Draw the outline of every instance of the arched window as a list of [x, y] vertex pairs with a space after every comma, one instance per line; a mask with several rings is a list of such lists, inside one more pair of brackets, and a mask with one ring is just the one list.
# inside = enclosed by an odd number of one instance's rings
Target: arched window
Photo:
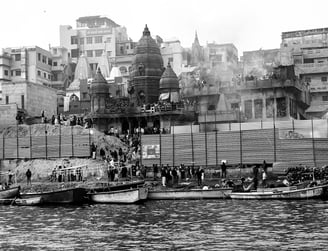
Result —
[[122, 74], [126, 74], [127, 72], [127, 68], [125, 66], [121, 66], [119, 69], [121, 73]]

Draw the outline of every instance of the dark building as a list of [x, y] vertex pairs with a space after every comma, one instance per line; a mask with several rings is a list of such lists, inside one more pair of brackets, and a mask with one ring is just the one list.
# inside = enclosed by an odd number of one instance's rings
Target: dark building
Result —
[[135, 55], [132, 64], [131, 77], [130, 88], [130, 92], [132, 95], [132, 102], [137, 105], [157, 102], [159, 97], [159, 82], [163, 72], [163, 60], [160, 51], [160, 49], [155, 40], [151, 36], [147, 24], [144, 29], [142, 38], [140, 39], [135, 48]]

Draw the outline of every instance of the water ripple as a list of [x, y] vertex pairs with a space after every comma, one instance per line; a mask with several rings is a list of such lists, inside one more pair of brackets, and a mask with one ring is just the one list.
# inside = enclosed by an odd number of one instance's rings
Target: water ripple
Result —
[[207, 200], [202, 201], [151, 201], [138, 205], [103, 205], [99, 204], [87, 206], [33, 207], [0, 206], [0, 250], [187, 250], [320, 250], [325, 250], [328, 244], [328, 203], [320, 200], [294, 201], [259, 201]]

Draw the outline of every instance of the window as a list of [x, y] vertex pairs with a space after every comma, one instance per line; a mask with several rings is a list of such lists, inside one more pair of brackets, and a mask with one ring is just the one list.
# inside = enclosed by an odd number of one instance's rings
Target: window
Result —
[[322, 101], [328, 101], [328, 96], [322, 96]]
[[38, 61], [41, 61], [41, 53], [38, 53]]
[[25, 105], [24, 106], [25, 102], [25, 98], [24, 95], [21, 95], [21, 108], [24, 109]]
[[51, 76], [52, 75], [48, 74], [48, 79], [51, 80]]
[[111, 43], [111, 37], [107, 37], [106, 39], [106, 43]]
[[42, 56], [42, 62], [46, 64], [47, 62], [47, 57], [46, 56]]
[[168, 62], [173, 62], [173, 57], [169, 57], [168, 60]]
[[71, 36], [71, 44], [78, 44], [78, 40], [77, 36]]
[[73, 49], [72, 48], [71, 53], [72, 58], [78, 58], [79, 54], [79, 49]]
[[15, 71], [11, 70], [11, 76], [14, 76], [14, 72]]
[[309, 77], [305, 77], [305, 81], [306, 83], [310, 83], [311, 82], [311, 78]]
[[16, 76], [21, 76], [21, 70], [16, 70], [15, 73]]
[[102, 36], [96, 36], [95, 39], [95, 43], [102, 43]]
[[15, 61], [21, 61], [21, 54], [15, 54], [14, 57], [15, 57]]
[[80, 42], [79, 40], [80, 45], [84, 44], [84, 38], [80, 38]]
[[4, 70], [4, 75], [7, 76], [9, 75], [9, 71], [8, 70]]
[[38, 77], [39, 76], [41, 76], [41, 71], [39, 69], [37, 72]]
[[58, 64], [55, 60], [53, 63], [53, 66], [57, 66]]
[[53, 48], [53, 54], [57, 54], [57, 48]]
[[48, 65], [50, 65], [51, 67], [52, 63], [52, 59], [48, 58]]
[[88, 50], [86, 51], [87, 53], [87, 57], [93, 57], [93, 50]]
[[87, 93], [83, 92], [82, 95], [83, 99], [86, 99], [87, 97]]
[[95, 57], [101, 57], [103, 50], [95, 50]]
[[107, 56], [110, 57], [111, 57], [112, 52], [111, 51], [107, 51]]
[[43, 73], [43, 77], [46, 78], [47, 78], [47, 74], [45, 73]]
[[86, 40], [87, 45], [88, 44], [92, 44], [92, 37], [87, 37]]
[[321, 81], [323, 82], [327, 82], [327, 76], [323, 76], [322, 78], [321, 76]]
[[9, 96], [6, 96], [6, 104], [9, 104]]

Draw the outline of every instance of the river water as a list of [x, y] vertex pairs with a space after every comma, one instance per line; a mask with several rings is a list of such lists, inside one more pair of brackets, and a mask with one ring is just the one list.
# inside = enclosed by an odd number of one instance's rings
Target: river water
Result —
[[328, 202], [319, 200], [291, 201], [245, 201], [223, 200], [195, 200], [193, 201], [147, 201], [142, 204], [134, 205], [108, 205], [104, 204], [77, 206], [52, 206], [32, 207], [0, 206], [0, 250], [328, 250]]

